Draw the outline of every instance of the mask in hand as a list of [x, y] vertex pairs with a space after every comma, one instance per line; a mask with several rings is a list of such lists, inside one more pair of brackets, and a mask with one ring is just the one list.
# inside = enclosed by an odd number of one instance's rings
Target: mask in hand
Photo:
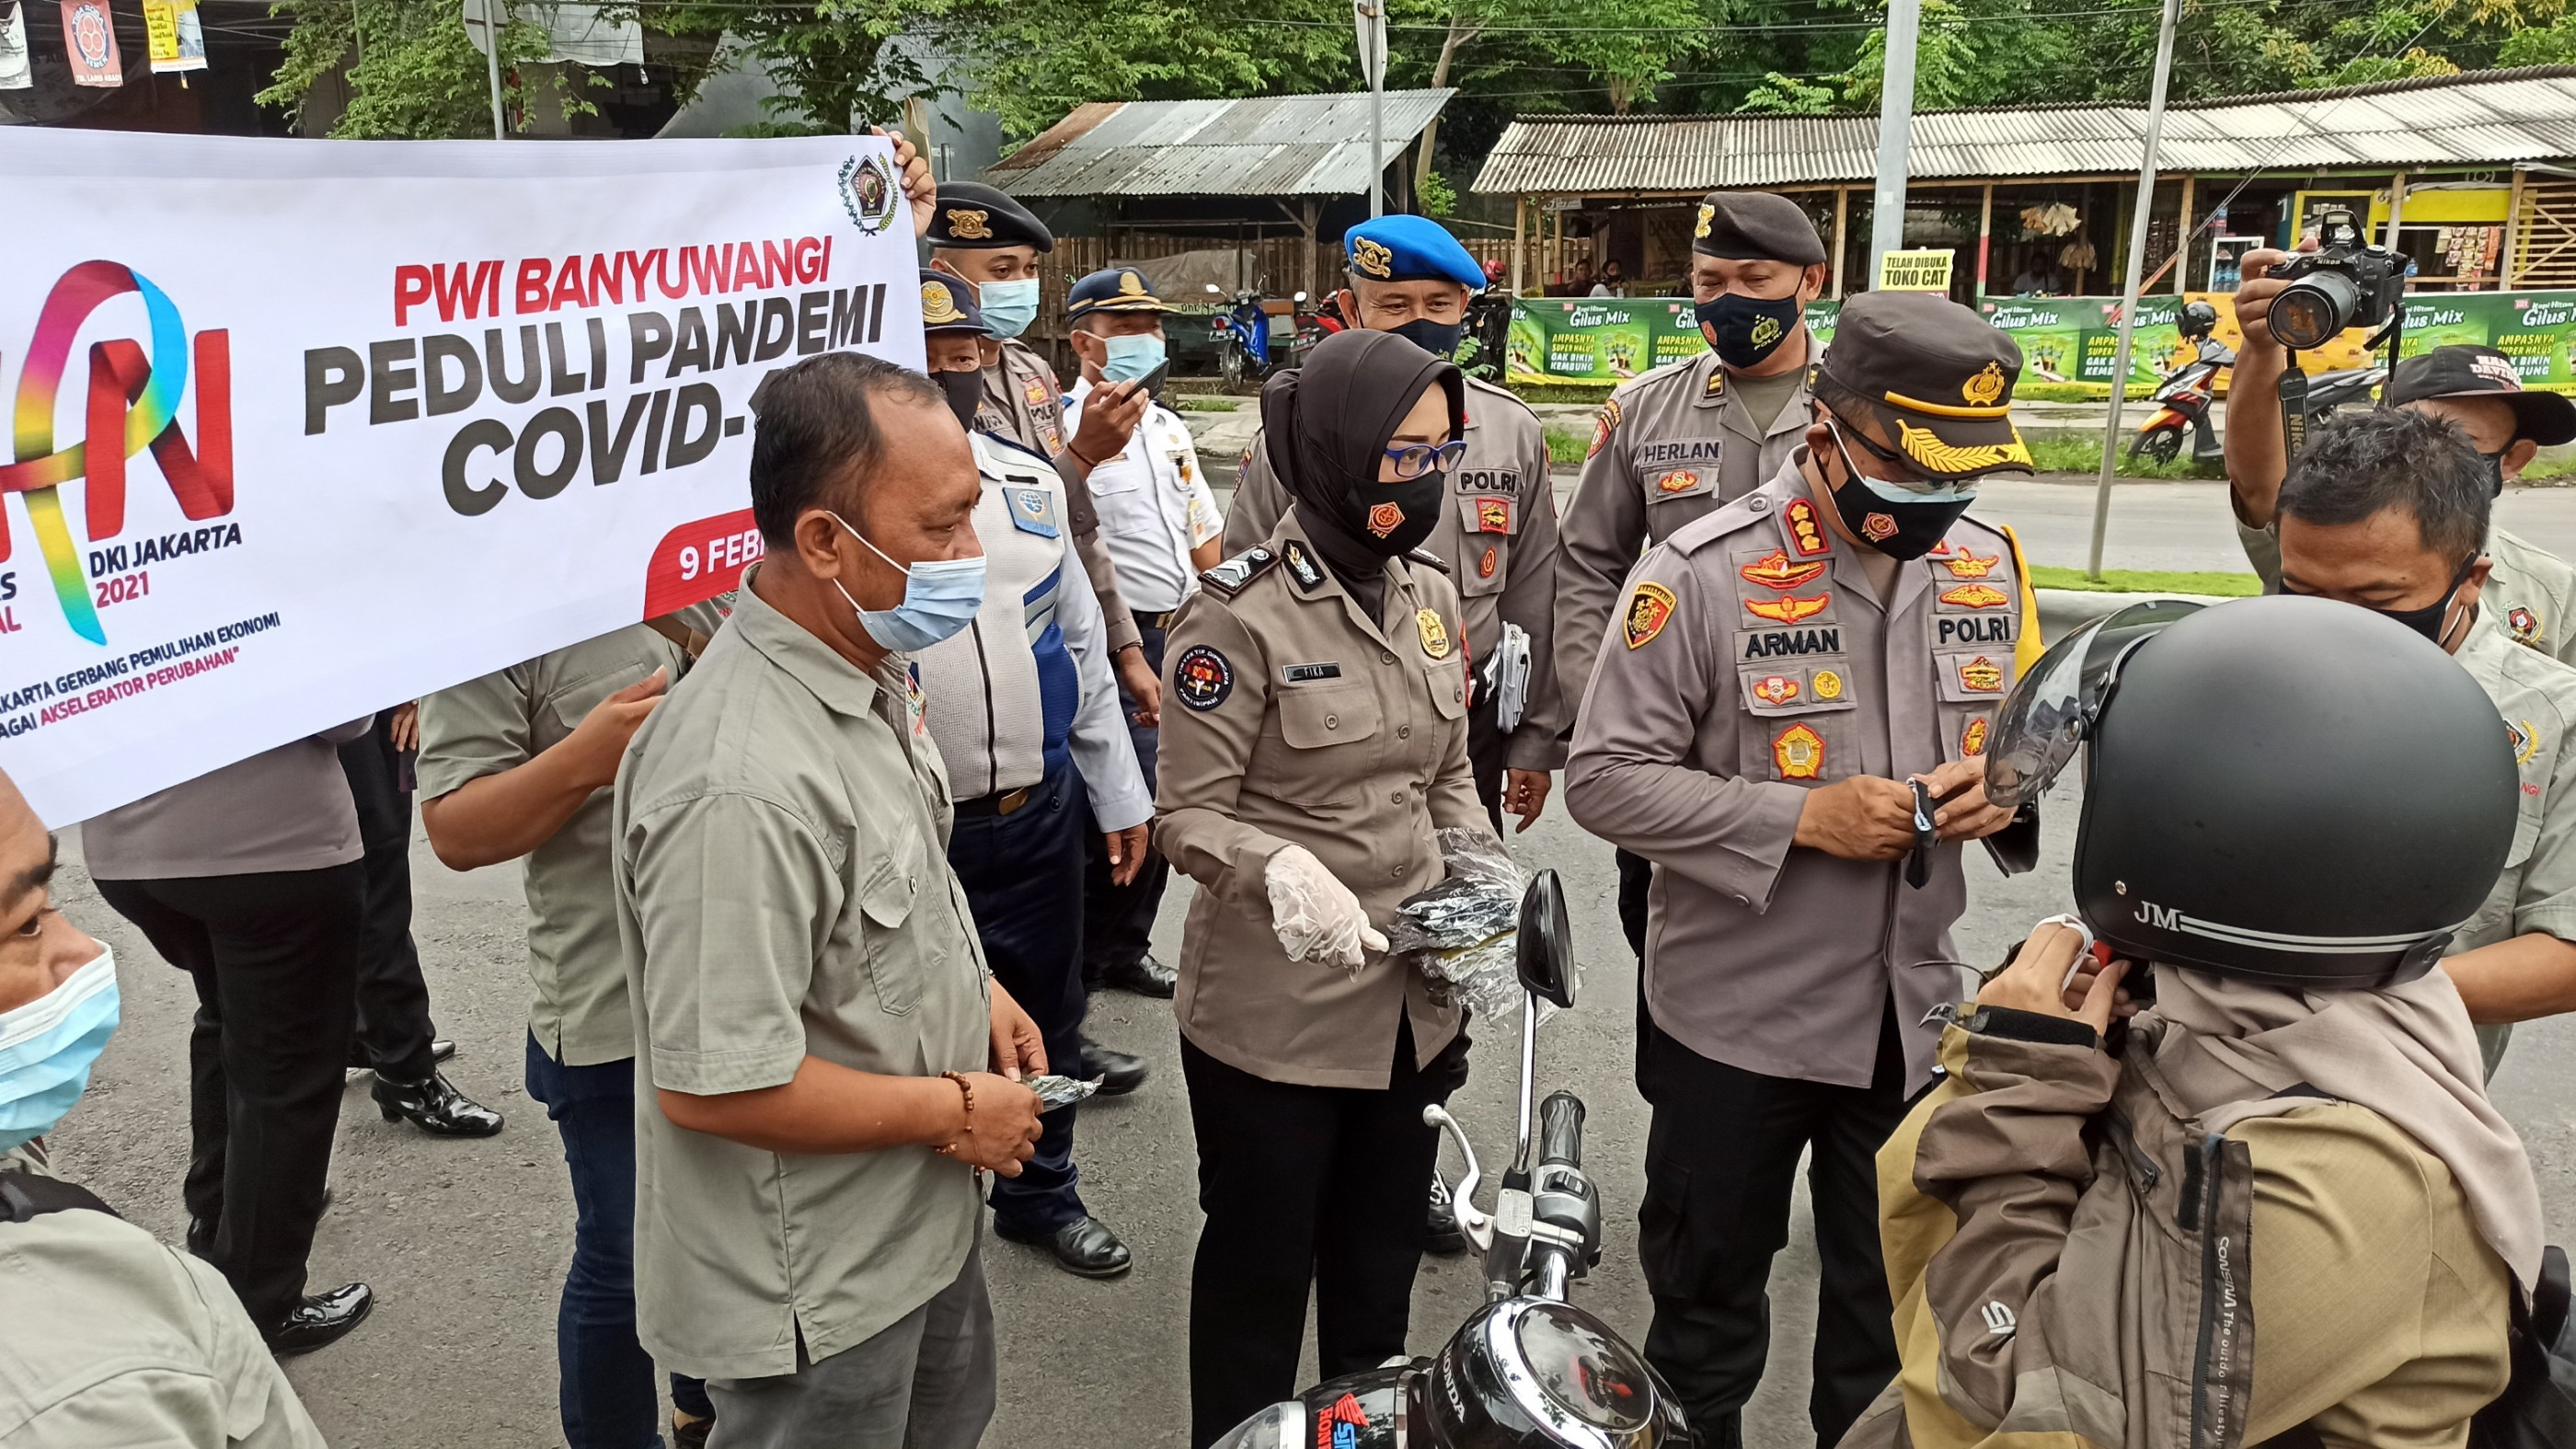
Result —
[[83, 1094], [102, 1048], [118, 1024], [121, 1012], [112, 949], [102, 945], [100, 954], [45, 995], [0, 1016], [0, 1151], [11, 1150], [54, 1129]]
[[972, 622], [984, 601], [986, 561], [982, 555], [964, 559], [920, 561], [907, 567], [896, 563], [833, 512], [830, 516], [863, 545], [885, 562], [906, 572], [907, 583], [903, 601], [891, 610], [871, 611], [861, 608], [837, 579], [833, 582], [858, 617], [864, 630], [879, 646], [893, 652], [916, 653], [955, 635]]
[[983, 320], [998, 339], [1018, 338], [1034, 320], [1038, 310], [1040, 282], [1035, 277], [1008, 281], [994, 281], [977, 284], [977, 297]]
[[933, 374], [934, 381], [941, 387], [950, 411], [969, 432], [974, 431], [983, 395], [983, 382], [981, 371], [946, 371]]
[[1803, 319], [1803, 305], [1795, 295], [1778, 299], [1759, 299], [1728, 293], [1696, 305], [1694, 311], [1703, 336], [1725, 366], [1738, 369], [1754, 367], [1766, 360], [1786, 341]]
[[1845, 484], [1832, 492], [1836, 508], [1847, 530], [1881, 553], [1897, 560], [1919, 559], [1938, 545], [1949, 529], [1973, 502], [1976, 491], [1972, 482], [1951, 483], [1927, 492], [1868, 478], [1851, 465], [1849, 446], [1837, 425], [1829, 421], [1846, 475]]
[[1465, 330], [1464, 322], [1444, 323], [1428, 318], [1419, 317], [1387, 330], [1394, 335], [1402, 337], [1435, 356], [1446, 358], [1456, 350]]

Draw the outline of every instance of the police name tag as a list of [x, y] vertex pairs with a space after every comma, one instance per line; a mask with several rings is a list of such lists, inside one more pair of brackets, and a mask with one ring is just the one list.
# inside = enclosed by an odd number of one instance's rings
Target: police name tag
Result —
[[1053, 495], [1042, 488], [1006, 488], [1002, 490], [1007, 503], [1012, 523], [1018, 529], [1041, 537], [1056, 538], [1061, 535]]

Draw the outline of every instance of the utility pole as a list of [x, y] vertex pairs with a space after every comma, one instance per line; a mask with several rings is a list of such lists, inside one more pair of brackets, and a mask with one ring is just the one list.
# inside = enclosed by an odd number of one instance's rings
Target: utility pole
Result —
[[506, 20], [505, 0], [471, 0], [468, 14], [478, 16], [483, 26], [494, 140], [507, 140], [505, 112], [497, 55], [500, 35]]
[[2133, 336], [2141, 289], [2145, 247], [2160, 164], [2160, 147], [2180, 0], [2163, 0], [2145, 143], [2128, 244], [2126, 271], [2087, 568], [2087, 579], [2100, 582], [2107, 526], [2128, 379], [2132, 361]]
[[1384, 0], [1353, 0], [1361, 64], [1370, 94], [1370, 148], [1372, 164], [1369, 183], [1370, 215], [1373, 219], [1384, 214], [1384, 149], [1383, 89], [1386, 61], [1386, 20]]
[[1920, 0], [1890, 0], [1887, 21], [1871, 240], [1865, 286], [1877, 287], [1883, 259], [1885, 252], [1904, 249], [1903, 230], [1908, 178], [1910, 127], [1913, 112], [1916, 60], [1920, 23]]

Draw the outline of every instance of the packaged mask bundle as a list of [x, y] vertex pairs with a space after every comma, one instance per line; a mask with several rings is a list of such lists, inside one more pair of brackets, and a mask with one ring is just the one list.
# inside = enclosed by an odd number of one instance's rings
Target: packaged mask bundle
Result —
[[1523, 1001], [1516, 970], [1516, 934], [1525, 877], [1497, 838], [1478, 830], [1451, 828], [1436, 832], [1448, 872], [1442, 881], [1400, 903], [1387, 933], [1391, 949], [1432, 981], [1434, 1000], [1464, 1004], [1479, 1020], [1507, 1019]]
[[1027, 1078], [1023, 1084], [1038, 1096], [1041, 1113], [1077, 1103], [1095, 1094], [1102, 1084], [1102, 1079], [1083, 1080], [1057, 1074], [1044, 1074]]

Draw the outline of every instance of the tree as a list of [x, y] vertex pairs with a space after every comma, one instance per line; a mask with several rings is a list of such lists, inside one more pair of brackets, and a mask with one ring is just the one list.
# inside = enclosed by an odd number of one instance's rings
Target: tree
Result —
[[969, 102], [996, 115], [1011, 136], [1034, 135], [1086, 101], [1185, 99], [1354, 89], [1357, 85], [1356, 39], [1347, 0], [992, 0], [987, 7], [954, 12], [936, 32], [952, 51], [970, 57], [975, 74]]
[[[773, 120], [754, 129], [763, 134], [845, 134], [873, 123], [892, 124], [907, 96], [937, 93], [921, 65], [919, 47], [894, 43], [900, 37], [933, 32], [962, 10], [959, 0], [806, 0], [802, 3], [742, 3], [738, 0], [682, 0], [678, 3], [631, 6], [645, 25], [668, 35], [725, 40], [710, 63], [765, 68], [779, 92], [763, 101]], [[683, 92], [692, 94], [707, 72], [682, 77]]]
[[[488, 61], [470, 40], [459, 6], [408, 0], [278, 0], [273, 13], [294, 21], [274, 83], [256, 96], [259, 103], [284, 110], [299, 107], [313, 86], [345, 65], [350, 104], [327, 131], [332, 138], [430, 139], [488, 137], [492, 131]], [[549, 51], [548, 37], [542, 28], [515, 15], [503, 26], [500, 43], [505, 106], [524, 106], [520, 67]], [[576, 95], [566, 93], [567, 109], [583, 109]]]

